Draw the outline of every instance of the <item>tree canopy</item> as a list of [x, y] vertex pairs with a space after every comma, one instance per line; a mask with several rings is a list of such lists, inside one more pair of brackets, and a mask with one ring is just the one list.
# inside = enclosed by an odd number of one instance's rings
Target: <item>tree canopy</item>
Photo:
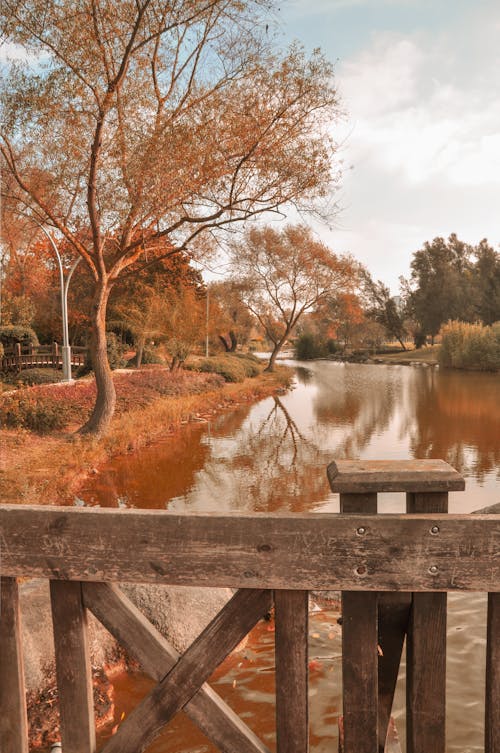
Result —
[[250, 228], [242, 241], [233, 247], [233, 263], [242, 299], [263, 328], [266, 335], [272, 344], [272, 351], [267, 369], [272, 372], [277, 355], [303, 315], [324, 301], [350, 289], [356, 268], [349, 257], [337, 257], [322, 243], [315, 239], [310, 229], [303, 225], [289, 225], [280, 231], [269, 226]]
[[4, 110], [1, 150], [6, 178], [3, 183], [4, 206], [11, 215], [28, 215], [54, 230], [85, 262], [92, 281], [92, 330], [91, 353], [98, 391], [95, 409], [84, 430], [100, 433], [106, 430], [114, 410], [115, 396], [106, 356], [105, 332], [106, 308], [110, 291], [122, 272], [144, 259], [150, 244], [163, 237], [172, 251], [185, 250], [198, 255], [208, 252], [217, 231], [253, 216], [294, 204], [310, 208], [315, 198], [328, 198], [339, 175], [330, 123], [340, 114], [331, 66], [317, 50], [309, 58], [297, 44], [284, 53], [274, 50], [271, 34], [267, 33], [265, 9], [272, 4], [266, 0], [67, 0], [51, 3], [44, 0], [3, 0], [0, 15], [3, 38], [26, 49], [26, 61], [10, 65], [4, 77]]

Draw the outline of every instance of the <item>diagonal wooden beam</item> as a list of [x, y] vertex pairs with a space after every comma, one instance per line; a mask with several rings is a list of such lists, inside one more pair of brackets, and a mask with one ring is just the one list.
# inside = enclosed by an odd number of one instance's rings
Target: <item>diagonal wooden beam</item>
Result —
[[[180, 655], [133, 603], [117, 586], [105, 583], [96, 583], [83, 584], [83, 596], [85, 605], [118, 641], [139, 663], [147, 674], [159, 682], [179, 660]], [[269, 753], [268, 749], [228, 705], [205, 683], [183, 709], [187, 715], [223, 753]]]
[[194, 695], [217, 667], [245, 636], [262, 616], [269, 610], [271, 602], [271, 593], [266, 590], [240, 589], [187, 650], [171, 670], [122, 723], [113, 737], [105, 746], [100, 753], [142, 753], [163, 727]]

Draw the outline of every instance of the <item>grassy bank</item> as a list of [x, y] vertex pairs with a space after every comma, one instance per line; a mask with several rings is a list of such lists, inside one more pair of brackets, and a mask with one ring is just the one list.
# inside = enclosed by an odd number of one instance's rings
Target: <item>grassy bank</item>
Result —
[[[150, 369], [114, 375], [117, 392], [117, 408], [110, 432], [102, 439], [78, 435], [75, 430], [85, 419], [93, 403], [95, 388], [92, 379], [70, 385], [47, 385], [17, 391], [2, 398], [0, 408], [16, 411], [21, 401], [21, 410], [31, 415], [45, 417], [61, 413], [66, 421], [63, 427], [46, 428], [50, 419], [43, 418], [43, 433], [25, 428], [3, 428], [0, 432], [0, 496], [3, 503], [28, 504], [72, 504], [75, 493], [83, 479], [109, 457], [130, 452], [177, 432], [189, 421], [207, 420], [217, 414], [247, 402], [252, 402], [287, 388], [290, 378], [290, 371], [280, 367], [274, 374], [263, 374], [235, 383], [227, 383], [219, 375], [182, 372], [173, 375], [165, 369]], [[37, 405], [44, 403], [44, 411], [37, 413]]]
[[376, 355], [371, 358], [378, 363], [399, 364], [419, 363], [432, 365], [438, 363], [439, 345], [434, 345], [417, 349], [381, 355]]

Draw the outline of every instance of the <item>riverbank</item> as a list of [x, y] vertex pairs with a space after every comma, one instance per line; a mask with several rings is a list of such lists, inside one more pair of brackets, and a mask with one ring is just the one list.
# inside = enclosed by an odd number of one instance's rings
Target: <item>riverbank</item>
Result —
[[386, 364], [391, 365], [424, 365], [431, 366], [438, 365], [438, 361], [440, 346], [435, 345], [417, 349], [384, 353], [355, 352], [339, 355], [333, 355], [325, 360], [329, 360], [353, 363]]
[[[167, 436], [174, 436], [184, 425], [194, 421], [206, 421], [241, 404], [253, 402], [288, 389], [292, 372], [281, 366], [274, 373], [263, 373], [239, 383], [225, 383], [219, 375], [182, 372], [174, 374], [165, 369], [148, 369], [118, 373], [114, 377], [118, 396], [116, 413], [109, 433], [101, 439], [77, 434], [77, 428], [92, 404], [95, 390], [92, 380], [70, 384], [45, 385], [14, 392], [16, 404], [24, 394], [25, 402], [36, 405], [38, 396], [53, 411], [57, 410], [67, 414], [71, 422], [63, 429], [51, 430], [42, 434], [24, 429], [0, 429], [0, 496], [4, 504], [74, 504], [76, 491], [86, 477], [96, 472], [97, 467], [111, 457], [132, 452]], [[13, 400], [11, 395], [2, 400]]]

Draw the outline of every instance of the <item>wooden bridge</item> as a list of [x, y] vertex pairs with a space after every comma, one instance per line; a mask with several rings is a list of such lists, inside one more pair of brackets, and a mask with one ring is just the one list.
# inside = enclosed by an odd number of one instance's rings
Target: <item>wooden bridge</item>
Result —
[[[55, 342], [50, 345], [35, 346], [31, 344], [25, 345], [17, 343], [11, 348], [6, 348], [4, 353], [0, 360], [0, 371], [5, 372], [19, 372], [24, 369], [49, 367], [57, 369], [62, 368], [63, 363], [61, 347]], [[84, 365], [87, 351], [87, 348], [78, 346], [71, 346], [71, 366], [78, 367]]]
[[[158, 683], [105, 744], [102, 753], [141, 753], [177, 711], [183, 709], [222, 753], [268, 753], [267, 748], [205, 682], [274, 602], [276, 623], [276, 736], [278, 753], [308, 752], [308, 591], [341, 589], [343, 617], [343, 734], [340, 741], [344, 753], [379, 753], [397, 750], [389, 717], [405, 638], [406, 644], [407, 686], [407, 753], [445, 753], [446, 592], [488, 592], [484, 738], [485, 753], [500, 753], [500, 514], [447, 515], [448, 491], [464, 489], [463, 478], [443, 461], [371, 462], [337, 461], [327, 469], [332, 489], [340, 494], [341, 514], [176, 514], [170, 512], [0, 505], [2, 580], [0, 634], [0, 746], [3, 753], [28, 753], [17, 578], [38, 577], [50, 578], [63, 753], [93, 753], [96, 749], [86, 622], [89, 609]], [[235, 588], [235, 595], [181, 657], [119, 590], [119, 581]], [[407, 514], [377, 514], [378, 492], [406, 492]]]

